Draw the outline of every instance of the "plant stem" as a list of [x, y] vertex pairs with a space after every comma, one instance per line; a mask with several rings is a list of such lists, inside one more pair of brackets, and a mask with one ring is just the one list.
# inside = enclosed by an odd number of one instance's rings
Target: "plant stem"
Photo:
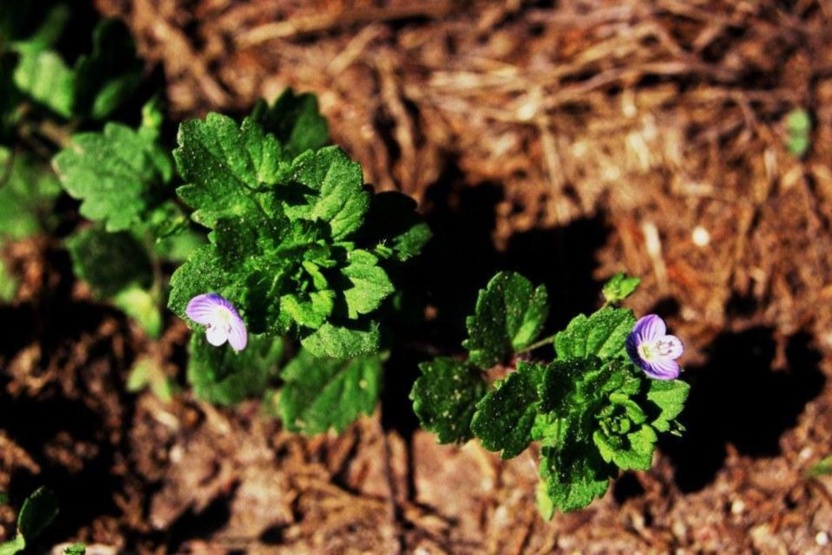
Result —
[[552, 335], [529, 345], [522, 349], [518, 350], [515, 354], [522, 354], [530, 352], [549, 343], [553, 343], [555, 338], [557, 334]]

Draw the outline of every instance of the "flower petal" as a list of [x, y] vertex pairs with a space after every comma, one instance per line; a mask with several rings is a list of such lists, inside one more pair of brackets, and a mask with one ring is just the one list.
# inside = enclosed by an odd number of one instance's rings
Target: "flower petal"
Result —
[[677, 337], [673, 335], [666, 335], [661, 340], [667, 350], [665, 357], [673, 360], [680, 358], [684, 352], [684, 346], [681, 340]]
[[207, 340], [210, 344], [215, 346], [219, 346], [226, 342], [229, 337], [228, 331], [225, 327], [219, 326], [209, 326], [206, 330], [206, 336]]
[[660, 338], [666, 334], [666, 324], [660, 317], [654, 314], [649, 314], [639, 319], [636, 323], [633, 329], [633, 333], [638, 334], [642, 341], [651, 341]]
[[247, 346], [247, 331], [244, 323], [235, 312], [237, 311], [233, 311], [233, 315], [235, 316], [230, 323], [230, 326], [228, 336], [228, 342], [235, 351], [241, 351]]
[[664, 380], [669, 380], [676, 379], [679, 375], [681, 370], [680, 366], [675, 360], [669, 359], [657, 359], [659, 360], [649, 362], [641, 366], [647, 375], [655, 379]]
[[216, 318], [216, 311], [218, 306], [222, 306], [223, 298], [215, 293], [209, 293], [196, 296], [190, 300], [186, 308], [186, 314], [190, 319], [199, 324], [206, 325], [214, 323]]

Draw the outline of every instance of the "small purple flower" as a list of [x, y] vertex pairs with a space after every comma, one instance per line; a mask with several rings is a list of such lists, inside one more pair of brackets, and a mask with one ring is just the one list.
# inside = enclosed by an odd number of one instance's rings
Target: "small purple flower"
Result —
[[206, 326], [206, 338], [211, 345], [219, 346], [227, 341], [236, 352], [245, 348], [247, 344], [247, 332], [245, 324], [234, 306], [226, 299], [215, 293], [209, 293], [196, 296], [190, 300], [186, 308], [186, 315], [196, 323]]
[[642, 368], [647, 375], [654, 379], [669, 380], [677, 378], [680, 372], [680, 366], [676, 360], [684, 353], [684, 347], [680, 339], [673, 335], [667, 335], [665, 322], [658, 316], [651, 314], [645, 316], [638, 320], [626, 340], [626, 350], [633, 363]]

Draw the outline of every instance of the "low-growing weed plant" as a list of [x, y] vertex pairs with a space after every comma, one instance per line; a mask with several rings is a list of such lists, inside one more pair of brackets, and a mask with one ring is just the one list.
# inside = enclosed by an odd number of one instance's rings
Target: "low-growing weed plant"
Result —
[[[383, 384], [384, 363], [397, 340], [384, 323], [410, 293], [395, 279], [432, 237], [413, 200], [397, 192], [376, 193], [364, 180], [361, 166], [329, 141], [328, 128], [313, 96], [288, 90], [273, 103], [260, 102], [241, 120], [217, 113], [179, 123], [175, 137], [169, 135], [164, 106], [153, 93], [142, 97], [143, 68], [121, 23], [103, 22], [94, 30], [89, 53], [69, 62], [56, 47], [71, 11], [55, 2], [40, 21], [31, 10], [5, 3], [0, 11], [0, 111], [0, 179], [0, 240], [53, 233], [62, 215], [52, 210], [57, 198], [74, 198], [78, 214], [63, 239], [77, 278], [85, 282], [94, 298], [122, 310], [153, 343], [171, 323], [168, 309], [191, 328], [185, 376], [195, 397], [227, 407], [254, 396], [291, 431], [313, 434], [343, 430], [361, 415], [375, 410]], [[460, 443], [475, 438], [507, 460], [530, 448], [540, 460], [539, 505], [544, 516], [583, 507], [604, 493], [619, 470], [649, 469], [659, 433], [681, 433], [679, 421], [689, 386], [679, 379], [682, 344], [655, 314], [639, 318], [620, 305], [635, 289], [639, 280], [619, 274], [604, 287], [605, 304], [593, 314], [575, 316], [564, 330], [541, 340], [549, 313], [547, 291], [514, 272], [500, 272], [482, 289], [466, 326], [465, 355], [424, 361], [411, 393], [415, 415], [443, 443]], [[127, 385], [133, 390], [150, 385], [161, 398], [170, 399], [177, 387], [151, 353], [139, 354]], [[13, 278], [0, 273], [0, 296], [14, 298]]]

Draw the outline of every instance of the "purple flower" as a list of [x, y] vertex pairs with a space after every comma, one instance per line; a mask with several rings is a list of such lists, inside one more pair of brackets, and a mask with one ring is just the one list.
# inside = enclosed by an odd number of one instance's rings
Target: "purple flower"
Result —
[[651, 314], [645, 316], [638, 320], [626, 340], [626, 350], [633, 363], [642, 368], [647, 375], [654, 379], [669, 380], [677, 378], [680, 372], [680, 366], [676, 360], [684, 353], [684, 347], [680, 339], [676, 336], [666, 334], [666, 324], [659, 316]]
[[236, 352], [245, 348], [247, 343], [247, 332], [245, 324], [234, 306], [226, 299], [215, 293], [209, 293], [196, 296], [190, 300], [186, 308], [186, 315], [196, 323], [206, 326], [206, 337], [209, 343], [218, 347], [227, 341]]

